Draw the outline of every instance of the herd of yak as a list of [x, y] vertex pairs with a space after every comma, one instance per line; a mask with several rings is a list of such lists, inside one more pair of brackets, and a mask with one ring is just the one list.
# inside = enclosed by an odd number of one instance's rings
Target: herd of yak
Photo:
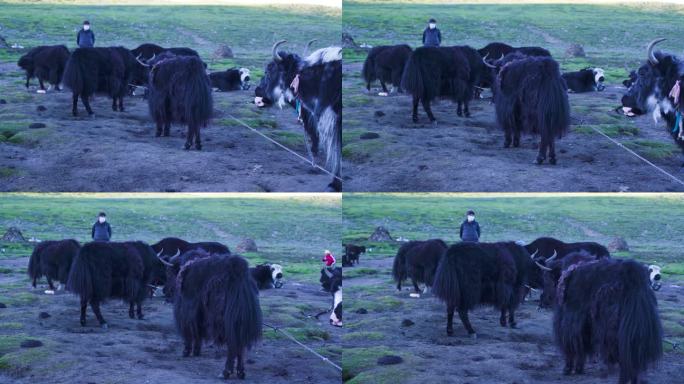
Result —
[[[199, 356], [203, 342], [208, 340], [217, 345], [227, 345], [227, 358], [223, 372], [225, 378], [236, 372], [238, 378], [245, 378], [244, 353], [261, 338], [262, 316], [258, 290], [283, 287], [283, 268], [277, 264], [261, 264], [250, 268], [246, 259], [230, 252], [229, 247], [217, 242], [191, 243], [171, 236], [152, 245], [140, 241], [120, 242], [92, 242], [81, 245], [76, 240], [44, 241], [37, 244], [29, 260], [28, 273], [35, 288], [38, 279], [45, 275], [51, 291], [55, 290], [53, 280], [65, 285], [68, 291], [80, 296], [80, 325], [86, 326], [86, 310], [89, 303], [100, 325], [107, 329], [107, 323], [101, 313], [100, 304], [112, 298], [120, 299], [129, 304], [129, 317], [143, 319], [142, 302], [161, 287], [166, 300], [173, 303], [176, 327], [184, 342], [183, 356]], [[334, 308], [331, 323], [341, 318], [341, 275], [329, 277], [321, 272], [323, 287], [333, 296]]]
[[[491, 88], [497, 123], [505, 133], [504, 147], [519, 147], [521, 133], [533, 133], [541, 135], [539, 149], [535, 162], [540, 165], [548, 157], [550, 164], [556, 164], [555, 139], [560, 138], [567, 132], [571, 118], [567, 92], [587, 92], [604, 90], [604, 71], [599, 68], [586, 68], [576, 72], [561, 73], [558, 64], [547, 49], [539, 47], [515, 47], [495, 41], [478, 50], [468, 46], [434, 47], [420, 47], [413, 50], [407, 45], [378, 46], [371, 49], [363, 65], [362, 74], [369, 92], [372, 81], [379, 80], [383, 91], [382, 95], [388, 95], [387, 84], [412, 96], [412, 119], [418, 123], [418, 106], [421, 102], [430, 122], [436, 121], [430, 105], [436, 98], [447, 98], [457, 103], [457, 116], [470, 117], [468, 105], [481, 88]], [[671, 54], [654, 51], [655, 45], [665, 40], [661, 38], [651, 42], [647, 49], [648, 61], [637, 70], [630, 73], [630, 79], [622, 83], [628, 88], [621, 101], [623, 114], [631, 116], [653, 113], [655, 118], [664, 117], [669, 132], [679, 147], [684, 151], [684, 127], [679, 121], [679, 82], [684, 79], [684, 61]]]
[[[566, 243], [553, 238], [542, 237], [528, 244], [517, 242], [480, 243], [460, 242], [450, 246], [441, 239], [405, 242], [399, 249], [394, 260], [392, 273], [399, 291], [403, 280], [410, 279], [416, 292], [421, 292], [418, 283], [425, 283], [425, 293], [430, 287], [433, 294], [447, 305], [447, 335], [453, 335], [453, 316], [456, 311], [469, 336], [476, 337], [476, 333], [469, 319], [468, 312], [480, 305], [490, 305], [500, 310], [500, 326], [516, 328], [515, 311], [531, 290], [541, 290], [539, 308], [554, 308], [553, 329], [556, 341], [565, 358], [564, 374], [582, 374], [587, 356], [597, 355], [607, 364], [618, 364], [620, 368], [619, 383], [641, 383], [639, 375], [662, 356], [662, 341], [663, 333], [654, 292], [662, 286], [660, 268], [655, 265], [648, 266], [630, 259], [612, 259], [607, 248], [595, 242]], [[358, 263], [358, 255], [366, 250], [347, 244], [347, 254]]]
[[[26, 73], [26, 88], [33, 77], [37, 77], [43, 92], [45, 81], [59, 91], [61, 84], [72, 90], [72, 114], [77, 117], [79, 97], [89, 115], [94, 115], [89, 101], [95, 93], [102, 93], [111, 97], [113, 111], [124, 111], [123, 99], [137, 88], [144, 88], [148, 100], [150, 116], [156, 124], [156, 136], [169, 136], [171, 124], [180, 124], [188, 126], [184, 149], [201, 149], [200, 129], [208, 125], [214, 113], [212, 90], [216, 89], [221, 91], [246, 90], [250, 88], [250, 71], [245, 68], [231, 68], [221, 72], [207, 73], [207, 65], [192, 48], [164, 48], [155, 44], [145, 43], [132, 50], [121, 47], [78, 48], [71, 52], [63, 45], [35, 47], [20, 58], [18, 64]], [[282, 108], [286, 103], [295, 108], [298, 120], [302, 123], [309, 143], [307, 147], [311, 160], [323, 146], [326, 157], [326, 167], [335, 176], [327, 189], [334, 191], [341, 191], [340, 165], [341, 149], [341, 47], [327, 47], [308, 53], [311, 40], [302, 55], [291, 52], [279, 52], [277, 48], [286, 41], [280, 41], [273, 46], [272, 59], [265, 67], [264, 76], [256, 88], [254, 102], [259, 108], [275, 104]]]

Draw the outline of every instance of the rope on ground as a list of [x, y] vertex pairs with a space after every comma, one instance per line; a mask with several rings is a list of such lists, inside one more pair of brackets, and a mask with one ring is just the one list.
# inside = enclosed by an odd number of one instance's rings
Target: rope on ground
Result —
[[318, 353], [309, 347], [305, 345], [297, 340], [287, 332], [284, 330], [266, 323], [263, 323], [263, 325], [274, 330], [276, 332], [280, 332], [294, 342], [321, 359], [331, 365], [338, 370], [342, 371], [341, 367], [330, 360], [326, 357]]
[[[683, 186], [684, 186], [684, 181], [671, 174], [635, 152], [618, 141], [612, 138], [599, 129], [591, 125], [587, 126], [618, 146], [657, 170], [668, 177], [675, 182]], [[577, 126], [582, 126], [585, 120], [581, 120]], [[579, 120], [573, 117], [572, 120]]]
[[241, 125], [249, 129], [255, 133], [279, 147], [290, 153], [303, 161], [320, 170], [332, 177], [339, 180], [339, 181], [343, 181], [342, 178], [336, 175], [323, 167], [308, 159], [291, 149], [270, 137], [260, 132], [254, 128], [250, 126], [243, 121], [230, 114], [226, 115]]

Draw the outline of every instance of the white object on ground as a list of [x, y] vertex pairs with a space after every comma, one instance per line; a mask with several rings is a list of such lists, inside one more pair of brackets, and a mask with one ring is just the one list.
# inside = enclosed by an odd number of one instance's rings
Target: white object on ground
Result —
[[410, 293], [410, 297], [415, 298], [419, 298], [422, 296], [418, 293]]
[[41, 94], [45, 94], [46, 92], [45, 90], [39, 89], [35, 92]]
[[53, 290], [47, 289], [49, 290], [45, 290], [45, 294], [52, 295], [56, 294], [55, 293], [55, 291]]
[[388, 96], [388, 93], [386, 92], [380, 92], [379, 91], [378, 96]]

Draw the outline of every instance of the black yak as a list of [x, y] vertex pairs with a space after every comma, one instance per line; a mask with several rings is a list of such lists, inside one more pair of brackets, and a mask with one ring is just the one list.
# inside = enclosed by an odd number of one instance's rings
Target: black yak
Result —
[[552, 255], [557, 254], [557, 259], [562, 259], [567, 255], [571, 253], [584, 251], [593, 256], [597, 259], [610, 257], [610, 253], [606, 247], [596, 242], [582, 242], [566, 243], [557, 239], [549, 237], [541, 237], [524, 246], [530, 254], [538, 251], [537, 258], [547, 259], [551, 257]]
[[434, 277], [432, 292], [447, 304], [447, 335], [453, 335], [453, 314], [456, 309], [466, 330], [473, 337], [477, 336], [469, 320], [468, 311], [482, 304], [492, 305], [501, 311], [500, 322], [501, 326], [516, 327], [515, 312], [524, 295], [524, 287], [529, 283], [528, 279], [529, 271], [535, 267], [530, 256], [523, 247], [513, 243], [477, 243], [464, 242], [451, 245], [441, 259]]
[[193, 243], [174, 237], [167, 237], [152, 245], [151, 246], [160, 258], [168, 259], [174, 256], [179, 255], [193, 249], [201, 249], [211, 254], [230, 254], [229, 248], [223, 244], [218, 242], [199, 242]]
[[628, 75], [628, 79], [623, 80], [622, 84], [627, 88], [629, 89], [636, 81], [638, 77], [637, 74], [637, 72], [633, 70], [631, 70]]
[[281, 265], [264, 263], [250, 268], [250, 273], [256, 284], [259, 290], [274, 288], [281, 288], [283, 285], [283, 269]]
[[184, 341], [183, 357], [200, 355], [203, 340], [213, 341], [214, 345], [227, 345], [227, 359], [222, 374], [225, 379], [235, 372], [235, 364], [237, 360], [237, 378], [245, 379], [244, 355], [245, 350], [252, 347], [261, 338], [262, 328], [262, 314], [259, 302], [257, 287], [250, 275], [247, 260], [237, 255], [227, 257], [213, 256], [196, 259], [185, 264], [178, 275], [177, 286], [179, 291], [175, 298], [174, 309], [174, 316], [178, 330]]
[[[390, 93], [396, 89], [400, 91], [401, 77], [406, 63], [413, 50], [405, 44], [391, 46], [377, 46], [372, 48], [369, 52], [362, 68], [362, 76], [365, 81], [367, 90], [370, 91], [371, 83], [376, 80], [380, 81], [383, 92]], [[388, 91], [386, 84], [388, 83], [392, 85], [392, 89]]]
[[342, 276], [342, 267], [336, 267], [331, 270], [327, 268], [322, 268], [320, 272], [320, 276], [319, 281], [323, 290], [327, 292], [331, 292], [332, 288], [331, 284], [333, 277], [338, 276]]
[[366, 246], [359, 246], [352, 244], [343, 244], [344, 248], [345, 248], [345, 252], [342, 259], [342, 264], [344, 268], [346, 266], [349, 267], [359, 263], [359, 259], [361, 254], [366, 252]]
[[210, 121], [213, 111], [213, 101], [211, 83], [205, 71], [204, 63], [196, 56], [176, 56], [163, 54], [150, 61], [152, 68], [149, 75], [149, 96], [148, 101], [150, 114], [157, 124], [156, 136], [169, 136], [171, 123], [177, 123], [187, 125], [188, 127], [184, 149], [190, 149], [194, 143], [196, 149], [201, 150], [200, 128], [207, 125]]
[[224, 71], [210, 73], [209, 76], [212, 86], [212, 87], [224, 92], [240, 90], [248, 90], [250, 87], [250, 70], [246, 68], [231, 68]]
[[144, 70], [142, 64], [136, 60], [130, 51], [122, 47], [109, 47], [107, 48], [79, 48], [74, 51], [67, 62], [63, 77], [63, 84], [72, 91], [72, 115], [77, 116], [77, 104], [79, 96], [88, 114], [94, 115], [89, 102], [90, 97], [96, 93], [104, 93], [112, 97], [112, 110], [124, 112], [123, 98], [126, 94], [130, 81], [140, 71]]
[[38, 79], [41, 90], [45, 90], [44, 82], [48, 82], [50, 86], [54, 86], [56, 90], [60, 90], [60, 85], [62, 78], [70, 53], [66, 46], [62, 45], [57, 45], [53, 46], [40, 46], [33, 48], [18, 60], [18, 66], [26, 72], [26, 81], [25, 85], [28, 90], [30, 79], [34, 77]]
[[393, 263], [392, 274], [398, 291], [401, 291], [401, 283], [409, 277], [416, 292], [421, 292], [418, 285], [418, 281], [425, 283], [424, 292], [427, 292], [429, 287], [433, 286], [434, 275], [441, 257], [448, 248], [447, 244], [441, 239], [432, 239], [423, 241], [410, 241], [402, 245], [397, 252]]
[[49, 289], [54, 291], [53, 279], [59, 281], [60, 285], [67, 283], [68, 277], [72, 262], [78, 253], [81, 245], [75, 240], [70, 239], [55, 241], [44, 241], [36, 244], [30, 258], [27, 272], [32, 281], [32, 285], [35, 289], [37, 279], [43, 276], [47, 278]]
[[667, 39], [660, 38], [653, 41], [648, 45], [647, 52], [648, 61], [638, 69], [636, 79], [621, 99], [624, 114], [628, 116], [640, 115], [650, 113], [656, 121], [662, 117], [666, 123], [666, 129], [684, 154], [684, 125], [682, 121], [682, 96], [679, 84], [683, 83], [684, 77], [682, 73], [684, 66], [684, 61], [674, 55], [661, 52], [654, 52], [655, 45]]
[[158, 55], [162, 53], [166, 49], [158, 45], [151, 43], [144, 43], [135, 48], [130, 51], [134, 56], [140, 60], [145, 61], [149, 60]]
[[[203, 248], [191, 245], [190, 244], [182, 254], [179, 248], [176, 254], [169, 258], [165, 258], [163, 255], [163, 251], [158, 251], [158, 256], [164, 265], [166, 265], [166, 280], [167, 284], [164, 285], [163, 292], [167, 302], [172, 302], [176, 292], [176, 284], [175, 284], [178, 274], [183, 266], [188, 262], [199, 258], [203, 258], [211, 256], [226, 257], [230, 256], [230, 252], [213, 252], [222, 249], [220, 246], [211, 247], [207, 247], [212, 251], [208, 251]], [[226, 249], [225, 246], [215, 243]], [[199, 245], [204, 243], [195, 243]]]
[[599, 68], [588, 67], [578, 71], [562, 73], [562, 76], [566, 83], [568, 90], [574, 92], [579, 93], [605, 90], [605, 84], [604, 86], [605, 77], [603, 69]]
[[276, 43], [272, 49], [273, 60], [266, 65], [263, 78], [255, 91], [255, 104], [260, 107], [275, 103], [281, 108], [287, 103], [294, 107], [305, 128], [305, 133], [310, 142], [309, 149], [311, 156], [316, 155], [321, 143], [326, 155], [326, 168], [335, 176], [328, 186], [329, 191], [340, 192], [342, 187], [341, 177], [342, 107], [342, 52], [340, 47], [330, 47], [319, 49], [304, 57], [288, 52], [278, 51], [278, 47], [287, 41], [283, 40]]
[[[139, 320], [143, 318], [141, 304], [147, 296], [147, 288], [149, 284], [158, 285], [164, 284], [165, 280], [164, 266], [155, 254], [151, 247], [145, 243], [139, 241], [118, 243], [112, 242], [93, 242], [83, 245], [72, 264], [66, 289], [80, 296], [80, 322], [83, 327], [86, 323], [86, 309], [89, 302], [101, 326], [107, 329], [107, 323], [100, 312], [100, 304], [110, 298], [119, 298], [129, 303], [129, 317], [134, 318], [136, 313]], [[137, 308], [134, 315], [134, 304]]]
[[[551, 57], [550, 52], [544, 48], [531, 46], [523, 47], [514, 47], [504, 43], [498, 42], [493, 42], [480, 49], [477, 50], [481, 58], [485, 59], [494, 60], [502, 58], [510, 53], [517, 52], [523, 56], [544, 56]], [[485, 72], [481, 79], [480, 84], [481, 87], [491, 87], [496, 76], [496, 72], [492, 73], [492, 71], [485, 71]]]
[[640, 376], [649, 366], [657, 362], [662, 356], [662, 343], [663, 331], [658, 312], [656, 297], [650, 286], [647, 268], [634, 260], [603, 259], [573, 264], [563, 270], [557, 285], [556, 299], [553, 322], [555, 339], [565, 358], [564, 374], [583, 374], [586, 357], [596, 354], [607, 364], [618, 364], [620, 371], [618, 383], [641, 383]]
[[[548, 156], [550, 164], [556, 164], [555, 139], [560, 138], [567, 132], [570, 120], [570, 109], [567, 93], [567, 88], [561, 76], [557, 62], [549, 57], [520, 57], [520, 53], [511, 53], [499, 61], [508, 63], [501, 65], [493, 89], [497, 121], [499, 125], [505, 132], [505, 149], [511, 146], [520, 147], [520, 132], [540, 134], [541, 139], [535, 163], [540, 165]], [[514, 54], [516, 59], [507, 61]]]
[[470, 80], [470, 67], [468, 63], [468, 58], [461, 50], [450, 47], [419, 47], [411, 54], [405, 68], [402, 78], [402, 89], [411, 94], [413, 99], [412, 110], [412, 120], [418, 123], [418, 104], [421, 103], [430, 121], [435, 122], [436, 120], [431, 110], [430, 103], [439, 97], [448, 98], [458, 103], [457, 116], [464, 116], [460, 105], [465, 104], [467, 109], [467, 105], [473, 92]]

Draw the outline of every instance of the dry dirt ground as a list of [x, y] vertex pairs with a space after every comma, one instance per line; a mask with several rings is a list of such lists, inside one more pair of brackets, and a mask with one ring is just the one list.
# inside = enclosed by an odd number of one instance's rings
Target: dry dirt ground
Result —
[[[71, 93], [67, 91], [36, 94], [36, 79], [28, 92], [23, 86], [19, 69], [14, 63], [0, 65], [0, 96], [7, 104], [0, 104], [0, 129], [0, 191], [218, 191], [253, 192], [274, 191], [323, 192], [330, 181], [329, 177], [230, 119], [229, 114], [240, 118], [248, 124], [306, 156], [303, 131], [291, 108], [258, 110], [253, 103], [254, 90], [214, 94], [215, 117], [212, 124], [201, 131], [203, 150], [182, 150], [187, 127], [173, 125], [170, 137], [155, 138], [155, 124], [149, 117], [147, 102], [140, 97], [128, 97], [124, 99], [125, 112], [112, 112], [110, 99], [102, 94], [91, 105], [96, 115], [89, 117], [79, 101], [79, 117], [71, 116]], [[43, 124], [42, 128], [26, 129], [33, 123]]]
[[[617, 382], [617, 367], [611, 370], [595, 360], [588, 360], [585, 375], [563, 376], [562, 371], [564, 363], [553, 342], [550, 311], [537, 311], [536, 298], [523, 304], [516, 313], [518, 329], [503, 328], [498, 325], [498, 312], [490, 307], [483, 307], [470, 313], [470, 319], [477, 333], [477, 339], [471, 339], [456, 316], [454, 323], [454, 337], [446, 336], [446, 306], [429, 293], [418, 298], [410, 298], [406, 285], [403, 292], [397, 292], [390, 275], [393, 258], [365, 260], [362, 255], [360, 267], [378, 271], [374, 275], [362, 274], [358, 277], [345, 277], [346, 299], [351, 305], [346, 314], [347, 333], [344, 337], [344, 378], [356, 383], [473, 383], [500, 383], [513, 384], [536, 383], [612, 384]], [[649, 383], [674, 383], [684, 375], [684, 361], [681, 346], [676, 352], [666, 346], [666, 353], [658, 367], [647, 372], [645, 376]], [[663, 321], [673, 319], [683, 326], [681, 302], [684, 302], [684, 287], [669, 281], [656, 293]], [[375, 362], [383, 355], [399, 355], [403, 360], [401, 364], [381, 366]], [[409, 319], [413, 325], [401, 324]]]
[[[8, 306], [0, 310], [0, 331], [3, 343], [0, 347], [2, 355], [26, 339], [36, 339], [44, 343], [42, 347], [6, 354], [1, 359], [2, 365], [11, 364], [11, 368], [3, 367], [0, 382], [5, 383], [200, 383], [223, 382], [219, 377], [225, 362], [224, 350], [205, 344], [202, 357], [181, 358], [183, 345], [175, 330], [171, 304], [164, 303], [163, 297], [146, 300], [143, 307], [144, 321], [128, 319], [126, 305], [118, 301], [107, 302], [103, 307], [103, 315], [109, 324], [109, 329], [102, 330], [89, 309], [87, 316], [87, 327], [80, 327], [78, 298], [62, 290], [53, 296], [43, 294], [45, 283], [37, 289], [29, 288], [25, 275], [17, 273], [18, 268], [25, 268], [28, 258], [3, 261], [3, 268], [15, 272], [0, 274], [0, 301]], [[326, 309], [330, 304], [330, 295], [320, 291], [316, 282], [290, 280], [280, 289], [262, 291], [260, 297], [265, 323], [286, 327], [298, 339], [339, 364], [340, 355], [339, 342], [343, 329], [330, 326], [326, 314], [318, 320], [306, 316]], [[340, 382], [340, 372], [272, 330], [264, 328], [263, 341], [247, 354], [245, 383], [305, 383]], [[51, 316], [43, 319], [38, 316], [44, 311]]]
[[[650, 116], [631, 120], [614, 112], [625, 89], [621, 85], [609, 84], [605, 92], [574, 94], [569, 95], [573, 119], [570, 132], [556, 143], [558, 165], [532, 165], [537, 153], [539, 137], [523, 136], [520, 149], [503, 149], [503, 132], [497, 128], [493, 106], [488, 99], [472, 101], [470, 118], [457, 118], [455, 104], [445, 100], [432, 105], [437, 123], [432, 125], [420, 106], [418, 124], [411, 122], [411, 97], [403, 94], [378, 97], [379, 83], [375, 83], [370, 93], [366, 93], [360, 75], [362, 63], [351, 63], [344, 66], [343, 90], [344, 94], [344, 157], [345, 191], [471, 191], [484, 192], [507, 191], [582, 192], [639, 191], [684, 191], [684, 187], [593, 131], [591, 127], [600, 129], [680, 179], [684, 179], [681, 153], [667, 133], [663, 121], [655, 125]], [[370, 132], [378, 134], [378, 138], [367, 138]]]

